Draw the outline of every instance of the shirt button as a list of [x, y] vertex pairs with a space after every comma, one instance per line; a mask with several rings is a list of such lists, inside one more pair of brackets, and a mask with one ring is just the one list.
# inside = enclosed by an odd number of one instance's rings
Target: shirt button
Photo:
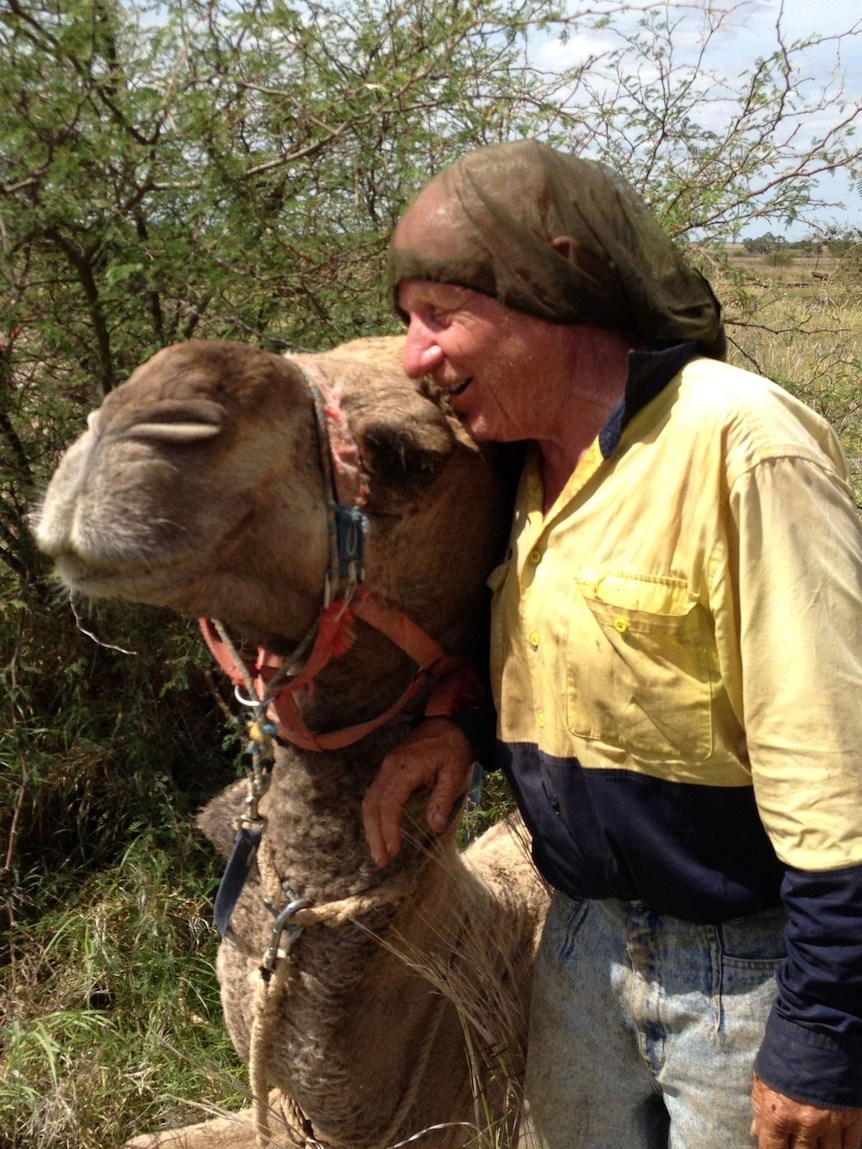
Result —
[[537, 723], [540, 728], [543, 728], [545, 724], [545, 717], [543, 712], [539, 712], [537, 716]]
[[538, 550], [533, 550], [530, 554], [529, 559], [530, 563], [535, 566], [539, 564], [542, 560], [542, 553]]
[[534, 631], [530, 634], [529, 639], [530, 645], [535, 649], [539, 646], [539, 637], [538, 633]]
[[629, 628], [629, 623], [624, 617], [616, 617], [613, 624], [616, 630], [621, 634], [627, 632]]

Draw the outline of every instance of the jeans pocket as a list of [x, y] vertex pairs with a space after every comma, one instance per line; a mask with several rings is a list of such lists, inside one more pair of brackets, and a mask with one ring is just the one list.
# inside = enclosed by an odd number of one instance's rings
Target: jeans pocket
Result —
[[714, 997], [717, 1043], [726, 1055], [730, 1052], [743, 1053], [753, 1064], [753, 1057], [762, 1040], [766, 1021], [777, 993], [776, 972], [785, 955], [784, 933], [786, 924], [786, 913], [780, 907], [741, 919], [729, 921], [715, 927], [719, 958]]
[[747, 967], [757, 970], [775, 969], [783, 959], [786, 952], [785, 933], [787, 921], [786, 911], [781, 906], [739, 919], [734, 919], [720, 924], [716, 927], [722, 963], [728, 966]]

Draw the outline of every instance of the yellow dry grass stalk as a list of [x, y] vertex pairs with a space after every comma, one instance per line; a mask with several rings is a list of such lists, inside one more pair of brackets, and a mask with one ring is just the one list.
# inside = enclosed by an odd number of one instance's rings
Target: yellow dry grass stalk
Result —
[[824, 416], [835, 428], [847, 456], [856, 491], [857, 505], [862, 506], [862, 287], [853, 277], [844, 278], [837, 268], [826, 280], [806, 278], [795, 271], [797, 278], [789, 278], [794, 266], [781, 268], [779, 274], [772, 275], [765, 256], [741, 281], [732, 263], [729, 271], [713, 279], [719, 297], [725, 300], [730, 346], [728, 361], [772, 379]]

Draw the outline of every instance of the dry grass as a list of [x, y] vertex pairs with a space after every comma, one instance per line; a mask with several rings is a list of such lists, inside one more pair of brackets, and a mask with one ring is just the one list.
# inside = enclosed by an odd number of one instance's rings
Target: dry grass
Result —
[[731, 257], [725, 270], [711, 275], [719, 297], [725, 300], [730, 346], [729, 361], [773, 379], [825, 417], [835, 429], [847, 455], [856, 490], [857, 505], [862, 506], [862, 290], [862, 279], [835, 259], [820, 260], [818, 273], [828, 276], [823, 279], [811, 277], [816, 257], [795, 257], [791, 263], [774, 266], [769, 256], [757, 257]]
[[204, 867], [193, 869], [179, 860], [181, 851], [156, 842], [145, 827], [121, 864], [92, 877], [79, 892], [15, 938], [16, 960], [3, 971], [2, 1037], [0, 1041], [0, 1148], [8, 1149], [115, 1149], [129, 1134], [173, 1115], [186, 1121], [199, 1119], [196, 1102], [238, 1104], [246, 1077], [225, 1035], [213, 967], [217, 939], [211, 925]]

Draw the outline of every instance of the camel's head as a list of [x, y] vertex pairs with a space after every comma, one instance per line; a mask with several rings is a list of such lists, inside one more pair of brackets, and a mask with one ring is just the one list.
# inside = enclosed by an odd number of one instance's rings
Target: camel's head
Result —
[[[302, 627], [312, 616], [306, 600], [319, 591], [319, 572], [326, 563], [326, 527], [319, 459], [308, 448], [314, 436], [311, 401], [300, 370], [284, 359], [237, 344], [199, 341], [166, 348], [147, 361], [88, 418], [88, 430], [67, 450], [49, 486], [35, 524], [37, 543], [55, 562], [58, 575], [74, 591], [94, 598], [117, 598], [168, 606], [193, 616], [204, 610], [246, 616], [254, 626], [286, 621]], [[271, 591], [260, 585], [255, 573], [268, 568], [285, 532], [295, 543], [289, 574], [281, 571]]]
[[[74, 591], [94, 598], [117, 598], [172, 607], [185, 615], [217, 617], [258, 641], [287, 647], [307, 630], [319, 608], [329, 548], [319, 441], [311, 396], [299, 362], [228, 341], [195, 341], [163, 349], [142, 366], [89, 417], [89, 428], [62, 458], [34, 521], [38, 546], [54, 559], [59, 576]], [[456, 449], [458, 435], [436, 405], [422, 395], [397, 367], [398, 340], [375, 340], [313, 358], [344, 393], [343, 406], [359, 446], [371, 488], [368, 509], [378, 553], [367, 560], [385, 576], [389, 559], [381, 552], [388, 524], [410, 520], [417, 500]]]

